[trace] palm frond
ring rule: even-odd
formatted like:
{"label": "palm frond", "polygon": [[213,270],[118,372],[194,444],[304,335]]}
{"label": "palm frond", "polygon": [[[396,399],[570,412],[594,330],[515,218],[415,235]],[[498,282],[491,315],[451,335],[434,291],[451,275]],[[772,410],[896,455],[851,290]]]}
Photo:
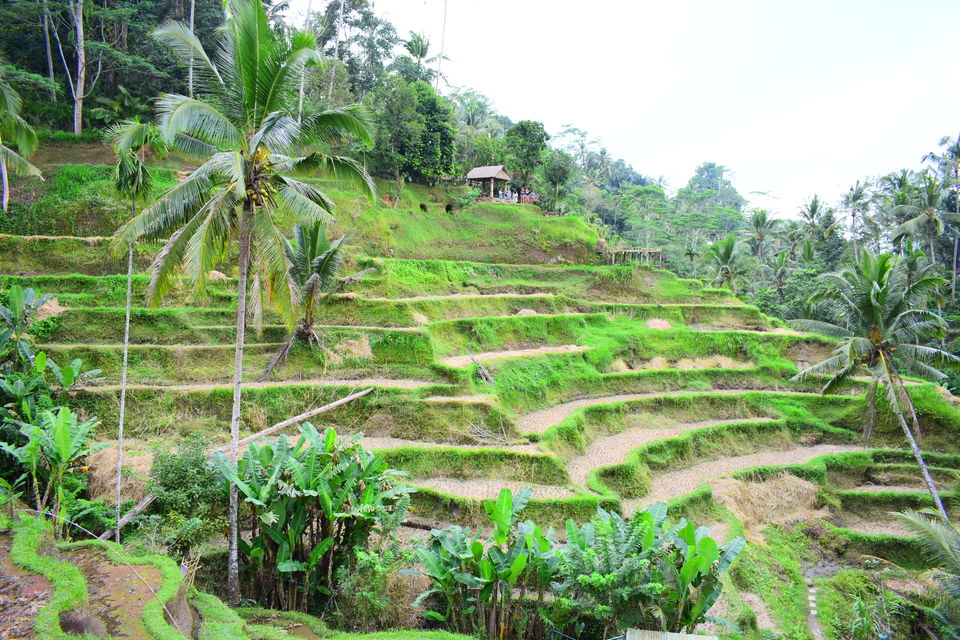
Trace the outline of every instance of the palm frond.
{"label": "palm frond", "polygon": [[233,122],[210,103],[178,94],[163,94],[157,99],[158,127],[168,145],[179,143],[178,134],[202,141],[221,150],[240,150],[244,143],[243,137]]}
{"label": "palm frond", "polygon": [[361,105],[349,105],[340,108],[322,111],[305,118],[302,125],[304,140],[316,144],[330,144],[338,141],[349,135],[368,148],[372,147],[374,143],[374,133],[376,129],[371,112],[365,107]]}
{"label": "palm frond", "polygon": [[806,319],[794,319],[787,322],[793,328],[799,331],[809,333],[813,333],[829,337],[842,338],[847,338],[855,335],[849,330],[829,322]]}
{"label": "palm frond", "polygon": [[311,185],[287,177],[278,177],[278,183],[277,198],[280,204],[302,219],[327,223],[333,221],[332,213],[335,205],[327,196]]}
{"label": "palm frond", "polygon": [[175,21],[166,21],[154,30],[153,37],[170,47],[177,55],[184,65],[194,64],[195,81],[203,85],[203,83],[213,81],[221,87],[225,84],[217,69],[209,58],[202,45],[188,25]]}
{"label": "palm frond", "polygon": [[42,174],[39,168],[30,163],[27,159],[12,149],[4,145],[0,144],[0,157],[6,165],[8,169],[18,174],[26,176],[37,177],[43,180]]}

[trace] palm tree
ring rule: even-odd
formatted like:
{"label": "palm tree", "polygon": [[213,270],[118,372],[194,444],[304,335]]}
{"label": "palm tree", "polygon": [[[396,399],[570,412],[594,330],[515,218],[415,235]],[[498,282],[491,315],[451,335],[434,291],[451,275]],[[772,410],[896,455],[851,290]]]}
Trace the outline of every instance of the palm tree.
{"label": "palm tree", "polygon": [[[960,136],[955,142],[950,136],[940,139],[940,146],[946,147],[943,154],[929,153],[924,156],[924,160],[935,162],[946,186],[948,184],[952,187],[954,196],[955,214],[960,218]],[[960,260],[960,225],[954,224],[954,239],[952,257],[951,286],[951,302],[956,303],[956,287],[958,267],[958,260]]]}
{"label": "palm tree", "polygon": [[[17,92],[0,77],[0,182],[2,182],[2,205],[0,211],[6,214],[9,204],[9,185],[8,170],[24,175],[43,178],[40,170],[25,159],[37,149],[38,141],[33,129],[20,115],[22,102]],[[5,140],[12,141],[13,147],[6,145]]]}
{"label": "palm tree", "polygon": [[[131,206],[131,217],[136,217],[137,198],[149,194],[152,186],[151,176],[142,158],[143,149],[149,145],[154,151],[162,150],[162,143],[155,127],[134,121],[127,121],[114,127],[108,132],[106,137],[114,146],[117,156],[114,174],[114,185],[117,192],[130,198]],[[118,432],[115,488],[116,492],[116,521],[120,523],[120,517],[125,407],[128,367],[129,335],[131,312],[133,260],[133,244],[129,244],[127,255],[127,270],[125,324],[123,347]],[[115,531],[116,542],[120,542],[120,526],[116,526]]]}
{"label": "palm tree", "polygon": [[762,266],[762,271],[764,278],[760,285],[771,287],[775,289],[778,295],[779,301],[782,303],[784,299],[784,290],[787,285],[787,281],[792,273],[792,267],[787,252],[782,252],[777,254],[769,264]]}
{"label": "palm tree", "polygon": [[857,240],[857,234],[856,225],[858,215],[864,214],[868,210],[870,196],[867,184],[862,183],[858,180],[843,196],[842,201],[843,206],[850,212],[851,224],[850,228],[853,245],[853,250],[854,256],[859,255]]}
{"label": "palm tree", "polygon": [[[149,302],[157,304],[182,267],[196,293],[204,293],[206,278],[233,239],[239,239],[238,298],[236,320],[230,460],[236,463],[239,435],[243,353],[251,269],[254,283],[253,314],[256,319],[264,297],[272,302],[292,327],[297,290],[288,279],[284,240],[274,220],[279,213],[328,222],[334,203],[315,187],[291,176],[323,170],[335,178],[352,181],[373,198],[374,182],[355,160],[327,153],[328,145],[348,134],[365,145],[372,145],[372,128],[367,111],[357,106],[315,113],[298,124],[295,115],[298,84],[306,63],[321,60],[313,35],[298,32],[288,39],[271,28],[261,0],[227,0],[227,21],[221,31],[216,64],[186,25],[169,21],[155,31],[156,38],[170,46],[186,65],[193,57],[196,98],[166,93],[157,100],[158,127],[167,145],[204,160],[200,167],[118,231],[116,244],[123,249],[139,238],[168,239],[150,268]],[[229,515],[230,535],[227,588],[231,601],[239,601],[237,493],[231,488]]]}
{"label": "palm tree", "polygon": [[806,231],[807,236],[815,240],[820,240],[830,235],[834,229],[836,225],[832,225],[824,230],[821,227],[822,220],[832,209],[824,204],[815,193],[810,202],[802,206],[800,210],[801,221]]}
{"label": "palm tree", "polygon": [[960,527],[944,519],[937,511],[926,509],[920,511],[909,510],[894,516],[914,534],[914,539],[920,547],[923,554],[934,567],[920,576],[924,582],[938,598],[939,602],[936,608],[922,607],[936,622],[944,633],[943,638],[947,640],[960,640]]}
{"label": "palm tree", "polygon": [[894,243],[909,235],[917,239],[926,239],[929,243],[931,264],[936,264],[935,239],[944,233],[949,225],[960,225],[960,214],[953,213],[942,209],[943,198],[944,194],[940,184],[934,177],[928,174],[923,174],[921,183],[914,188],[912,201],[900,209],[908,218],[894,230]]}
{"label": "palm tree", "polygon": [[877,385],[882,385],[920,469],[928,489],[939,511],[946,517],[946,513],[914,436],[904,416],[909,411],[919,438],[919,428],[916,413],[899,371],[900,365],[915,374],[940,380],[947,376],[928,364],[935,359],[960,361],[956,356],[942,350],[918,344],[946,328],[946,323],[937,313],[921,307],[942,280],[928,274],[908,285],[903,269],[892,254],[875,255],[863,248],[858,263],[839,272],[822,276],[828,286],[810,301],[823,303],[831,315],[839,319],[839,324],[807,319],[789,321],[794,328],[836,338],[842,341],[829,358],[798,373],[793,379],[801,380],[809,376],[826,374],[831,376],[820,392],[825,394],[835,390],[844,382],[861,373],[867,373],[873,381],[868,394],[868,423],[864,433],[869,436]]}
{"label": "palm tree", "polygon": [[426,59],[429,52],[430,44],[429,38],[424,34],[410,31],[410,39],[402,41],[403,47],[407,50],[417,63],[418,70],[422,69],[424,60]]}
{"label": "palm tree", "polygon": [[706,257],[714,262],[719,270],[711,283],[727,287],[736,296],[736,280],[743,270],[741,257],[738,252],[738,248],[735,236],[731,234],[725,238],[717,241],[707,249]]}
{"label": "palm tree", "polygon": [[746,237],[750,239],[754,245],[756,259],[763,261],[764,255],[765,243],[775,231],[779,223],[779,221],[769,216],[767,210],[759,209],[752,212],[749,222],[750,226],[746,233]]}
{"label": "palm tree", "polygon": [[284,250],[290,263],[289,276],[299,290],[296,312],[298,319],[295,329],[284,343],[261,377],[266,378],[278,364],[284,361],[298,340],[311,344],[321,341],[314,329],[317,315],[322,304],[349,284],[359,281],[364,275],[376,269],[370,268],[344,278],[339,276],[344,262],[344,243],[346,235],[334,240],[327,236],[326,224],[316,221],[311,224],[296,224],[293,243],[284,239]]}

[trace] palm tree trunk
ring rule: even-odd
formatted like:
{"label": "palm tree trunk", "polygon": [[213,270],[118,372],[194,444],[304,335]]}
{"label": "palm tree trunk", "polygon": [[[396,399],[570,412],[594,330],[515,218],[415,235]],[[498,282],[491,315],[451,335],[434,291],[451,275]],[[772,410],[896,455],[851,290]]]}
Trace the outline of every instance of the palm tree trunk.
{"label": "palm tree trunk", "polygon": [[951,302],[956,305],[956,296],[957,290],[956,285],[957,281],[958,261],[958,255],[960,255],[960,232],[955,234],[953,252],[953,259],[951,281]]}
{"label": "palm tree trunk", "polygon": [[864,442],[866,442],[870,439],[874,425],[875,419],[875,410],[877,390],[878,385],[875,380],[870,386],[867,395],[868,405],[866,418],[863,435]]}
{"label": "palm tree trunk", "polygon": [[[302,123],[302,115],[305,87],[306,68],[305,67],[301,74],[298,100],[297,121]],[[306,12],[306,16],[304,28],[307,29],[310,23],[310,15],[312,11],[312,0],[308,0]]]}
{"label": "palm tree trunk", "polygon": [[[192,55],[190,58],[188,69],[188,96],[192,98],[193,94],[194,66],[194,60]],[[190,32],[194,36],[195,14],[195,0],[191,0],[190,3],[189,24]]]}
{"label": "palm tree trunk", "polygon": [[76,0],[69,4],[75,30],[76,71],[73,94],[74,102],[74,135],[82,135],[83,125],[82,119],[86,74],[86,62],[85,39],[83,16],[83,0]]}
{"label": "palm tree trunk", "polygon": [[939,494],[930,474],[921,452],[906,421],[898,401],[892,407],[897,417],[905,436],[909,442],[912,452],[919,467],[925,483],[939,513],[943,516],[944,520],[950,520],[940,498]]}
{"label": "palm tree trunk", "polygon": [[125,401],[128,372],[128,355],[132,292],[133,252],[133,245],[131,244],[128,254],[125,325],[123,349],[119,416],[115,488],[116,494],[116,500],[115,509],[117,526],[115,528],[115,542],[120,543],[120,518],[123,450],[125,411]]}
{"label": "palm tree trunk", "polygon": [[2,206],[0,209],[4,213],[6,213],[8,209],[9,199],[9,189],[8,174],[5,160],[0,156],[0,181],[2,181]]}
{"label": "palm tree trunk", "polygon": [[52,53],[49,30],[50,28],[50,20],[46,0],[43,1],[43,27],[48,77],[51,83],[50,92],[50,98],[51,102],[56,102],[56,89],[53,85],[55,80]]}
{"label": "palm tree trunk", "polygon": [[[235,467],[238,459],[238,450],[243,357],[246,315],[248,272],[251,252],[253,205],[248,199],[244,204],[241,222],[241,237],[239,263],[238,302],[236,325],[232,410],[230,430],[230,464]],[[230,604],[238,604],[241,598],[239,576],[238,535],[238,494],[236,486],[231,483],[229,501],[229,542],[227,587]]]}
{"label": "palm tree trunk", "polygon": [[930,258],[932,266],[937,264],[936,260],[934,236],[932,232],[929,239],[930,253]]}
{"label": "palm tree trunk", "polygon": [[851,234],[853,245],[854,261],[858,261],[858,255],[859,255],[855,228],[856,212],[851,210]]}

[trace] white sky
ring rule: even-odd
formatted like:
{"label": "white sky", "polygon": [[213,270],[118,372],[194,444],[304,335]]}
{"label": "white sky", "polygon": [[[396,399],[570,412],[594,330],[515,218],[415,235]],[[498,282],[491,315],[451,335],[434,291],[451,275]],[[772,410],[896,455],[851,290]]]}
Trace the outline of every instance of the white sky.
{"label": "white sky", "polygon": [[[922,154],[935,149],[940,136],[960,133],[960,55],[954,34],[960,25],[960,0],[592,0],[448,0],[444,71],[452,85],[471,87],[489,96],[498,110],[514,120],[538,119],[554,134],[569,123],[585,130],[644,175],[665,177],[671,190],[684,185],[700,162],[713,161],[729,167],[735,187],[755,205],[789,216],[815,192],[833,204],[855,180],[906,167],[919,167]],[[444,0],[375,0],[376,13],[390,19],[404,39],[411,29],[429,35],[433,54],[440,48]],[[293,12],[302,17],[308,0],[293,0]],[[327,0],[312,0],[315,11]]]}

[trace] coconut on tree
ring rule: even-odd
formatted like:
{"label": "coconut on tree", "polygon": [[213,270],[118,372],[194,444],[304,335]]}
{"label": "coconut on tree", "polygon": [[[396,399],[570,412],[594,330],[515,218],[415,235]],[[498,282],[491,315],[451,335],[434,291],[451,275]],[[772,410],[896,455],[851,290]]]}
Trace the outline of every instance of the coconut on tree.
{"label": "coconut on tree", "polygon": [[[319,173],[356,185],[373,198],[374,182],[357,161],[331,152],[331,145],[348,137],[370,147],[373,129],[367,110],[357,105],[317,112],[298,122],[296,114],[299,83],[306,65],[322,60],[313,34],[301,32],[289,36],[272,28],[261,0],[227,0],[227,20],[220,32],[217,56],[210,56],[187,25],[169,21],[153,32],[156,38],[170,47],[185,66],[194,61],[194,97],[163,93],[156,102],[158,130],[167,146],[199,159],[201,165],[117,231],[115,244],[122,250],[140,238],[166,241],[150,268],[148,300],[155,305],[183,274],[196,294],[203,294],[208,274],[222,261],[232,243],[237,242],[238,299],[236,317],[230,459],[236,464],[239,435],[243,354],[247,312],[257,319],[264,300],[273,304],[292,330],[299,291],[289,278],[284,238],[277,218],[330,222],[334,205],[330,198],[314,186],[295,177]],[[240,600],[236,487],[231,487],[229,513],[228,594],[232,603]],[[252,281],[255,295],[247,296]]]}
{"label": "coconut on tree", "polygon": [[[929,272],[919,274],[910,281],[901,263],[891,254],[875,254],[863,248],[856,264],[841,271],[823,276],[827,286],[810,300],[820,303],[829,315],[838,319],[836,323],[807,319],[791,320],[790,324],[796,329],[836,338],[841,342],[828,358],[798,373],[793,379],[798,380],[813,376],[830,376],[821,390],[824,394],[836,391],[843,383],[865,373],[872,381],[867,393],[868,415],[865,436],[870,434],[877,388],[882,387],[920,469],[924,481],[940,515],[948,517],[917,443],[921,431],[914,407],[901,375],[901,369],[919,376],[939,380],[947,376],[929,363],[936,360],[960,362],[960,358],[948,352],[921,344],[945,331],[946,323],[937,313],[922,307],[943,281]],[[913,430],[907,423],[908,414],[913,422]]]}

